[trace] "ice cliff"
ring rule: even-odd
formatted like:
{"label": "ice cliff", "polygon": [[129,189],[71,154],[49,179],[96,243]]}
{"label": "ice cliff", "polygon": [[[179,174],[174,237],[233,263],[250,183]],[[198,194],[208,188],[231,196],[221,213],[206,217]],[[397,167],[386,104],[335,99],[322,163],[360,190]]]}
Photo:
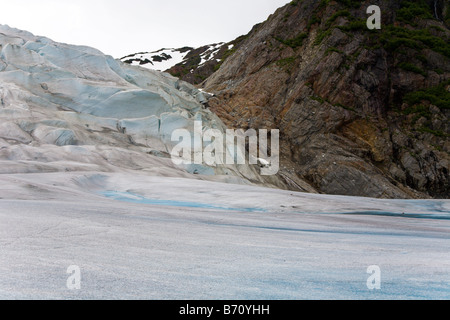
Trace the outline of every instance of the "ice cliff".
{"label": "ice cliff", "polygon": [[194,121],[201,120],[205,131],[209,128],[222,130],[226,129],[222,121],[201,104],[205,102],[205,94],[193,86],[168,74],[126,64],[89,47],[58,43],[46,38],[0,24],[0,172],[5,173],[72,171],[112,171],[130,169],[162,175],[190,176],[194,173],[214,179],[246,183],[250,181],[267,183],[267,179],[260,177],[257,166],[237,165],[213,167],[198,165],[177,167],[172,162],[168,154],[175,143],[170,141],[173,130],[183,128],[192,130]]}

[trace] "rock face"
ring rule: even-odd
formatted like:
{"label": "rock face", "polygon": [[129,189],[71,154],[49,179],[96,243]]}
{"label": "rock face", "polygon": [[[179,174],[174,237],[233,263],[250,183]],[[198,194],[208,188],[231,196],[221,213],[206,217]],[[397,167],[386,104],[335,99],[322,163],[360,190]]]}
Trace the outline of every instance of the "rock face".
{"label": "rock face", "polygon": [[[230,127],[280,129],[282,141],[282,169],[279,175],[294,189],[312,189],[323,193],[387,198],[450,197],[449,158],[450,146],[449,103],[450,87],[449,4],[444,1],[305,1],[294,1],[278,10],[265,22],[255,27],[244,39],[237,50],[201,86],[216,96],[209,101],[212,110]],[[382,13],[382,29],[370,31],[366,26],[368,5],[379,5]]]}
{"label": "rock face", "polygon": [[275,179],[261,177],[258,165],[221,165],[217,166],[197,165],[185,165],[177,166],[171,161],[169,153],[177,142],[171,141],[173,130],[184,128],[190,132],[194,131],[194,122],[201,120],[203,125],[200,131],[211,129],[226,130],[223,123],[214,113],[204,108],[205,94],[189,84],[167,74],[122,63],[92,48],[56,43],[47,38],[37,37],[27,32],[0,25],[0,173],[18,173],[72,171],[111,171],[136,170],[144,174],[183,176],[208,179],[244,183],[258,183],[283,187],[284,185]]}

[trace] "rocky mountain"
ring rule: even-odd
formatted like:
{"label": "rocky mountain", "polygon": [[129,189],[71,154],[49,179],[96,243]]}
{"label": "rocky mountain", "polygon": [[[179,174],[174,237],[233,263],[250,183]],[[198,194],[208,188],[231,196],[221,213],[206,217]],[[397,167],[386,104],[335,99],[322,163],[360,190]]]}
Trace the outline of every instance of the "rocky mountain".
{"label": "rocky mountain", "polygon": [[[240,45],[201,86],[216,96],[208,102],[212,110],[231,128],[277,128],[281,129],[282,169],[279,175],[294,188],[330,194],[395,198],[450,197],[449,161],[450,157],[450,32],[449,27],[450,7],[448,1],[405,1],[297,0],[279,9],[263,23],[254,27],[252,31],[242,39]],[[369,30],[367,9],[369,5],[377,5],[381,8],[382,30]]]}

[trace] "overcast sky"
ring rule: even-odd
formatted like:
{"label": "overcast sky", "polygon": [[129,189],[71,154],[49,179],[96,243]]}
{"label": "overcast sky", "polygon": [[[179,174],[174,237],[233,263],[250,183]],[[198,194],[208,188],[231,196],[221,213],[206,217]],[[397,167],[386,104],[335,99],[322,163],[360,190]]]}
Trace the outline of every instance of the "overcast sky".
{"label": "overcast sky", "polygon": [[45,36],[57,42],[92,46],[116,58],[142,51],[153,51],[164,47],[177,48],[184,46],[196,47],[207,44],[230,41],[243,34],[248,33],[255,24],[263,21],[278,8],[289,2],[288,0],[129,0],[3,0],[0,6],[0,23],[28,31],[36,35]]}

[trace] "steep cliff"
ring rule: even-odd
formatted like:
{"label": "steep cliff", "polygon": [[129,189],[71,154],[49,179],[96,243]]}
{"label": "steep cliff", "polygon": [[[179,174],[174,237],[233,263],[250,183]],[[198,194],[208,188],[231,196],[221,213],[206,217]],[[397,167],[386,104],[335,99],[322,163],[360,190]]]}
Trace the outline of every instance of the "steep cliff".
{"label": "steep cliff", "polygon": [[[450,141],[450,84],[449,1],[356,1],[304,0],[294,1],[279,9],[263,23],[254,27],[234,53],[203,84],[203,88],[217,95],[209,103],[212,109],[228,126],[236,128],[278,128],[281,132],[282,168],[279,175],[294,188],[333,194],[397,198],[439,197],[448,198],[450,193],[449,163]],[[367,9],[369,5],[379,5],[382,15],[382,30],[369,30],[366,23],[368,18]]]}

